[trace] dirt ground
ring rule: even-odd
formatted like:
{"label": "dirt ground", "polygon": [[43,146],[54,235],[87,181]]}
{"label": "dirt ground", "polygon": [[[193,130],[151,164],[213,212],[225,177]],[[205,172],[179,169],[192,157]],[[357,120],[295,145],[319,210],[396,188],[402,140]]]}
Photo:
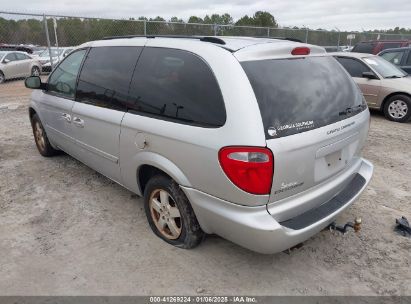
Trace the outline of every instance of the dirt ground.
{"label": "dirt ground", "polygon": [[262,255],[249,251],[216,236],[209,236],[202,245],[191,251],[174,248],[159,239],[151,232],[146,220],[141,199],[67,155],[50,158],[42,158],[37,151],[32,136],[27,113],[29,91],[24,88],[20,80],[0,85],[0,295],[180,295],[184,294],[257,295],[411,295],[411,239],[394,233],[395,219],[403,215],[411,219],[411,124],[398,124],[387,121],[379,113],[372,113],[371,131],[363,155],[375,165],[374,177],[368,188],[357,202],[338,219],[341,223],[361,215],[364,227],[359,234],[349,233],[345,235],[324,231],[307,241],[303,247],[288,254]]}

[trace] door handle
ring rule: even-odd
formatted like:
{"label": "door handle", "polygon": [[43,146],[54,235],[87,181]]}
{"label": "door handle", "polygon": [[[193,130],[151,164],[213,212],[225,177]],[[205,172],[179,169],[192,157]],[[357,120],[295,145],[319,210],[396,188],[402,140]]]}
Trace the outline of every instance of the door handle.
{"label": "door handle", "polygon": [[84,126],[84,120],[81,119],[77,117],[73,117],[73,123],[77,126],[83,128]]}
{"label": "door handle", "polygon": [[66,113],[62,113],[62,115],[61,115],[63,119],[64,119],[68,122],[70,123],[71,121],[71,115]]}

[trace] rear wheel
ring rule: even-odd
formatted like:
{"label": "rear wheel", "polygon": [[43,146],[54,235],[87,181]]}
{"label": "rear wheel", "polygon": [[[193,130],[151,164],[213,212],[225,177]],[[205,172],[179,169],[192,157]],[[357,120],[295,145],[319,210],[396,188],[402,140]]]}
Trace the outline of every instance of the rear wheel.
{"label": "rear wheel", "polygon": [[406,122],[410,119],[411,115],[411,98],[405,95],[394,95],[388,99],[384,106],[384,114],[386,118],[392,121],[399,122]]}
{"label": "rear wheel", "polygon": [[37,114],[34,114],[31,120],[32,130],[33,128],[33,133],[36,145],[40,154],[45,157],[49,157],[55,155],[58,151],[53,148],[50,143],[47,137],[46,133],[42,124]]}
{"label": "rear wheel", "polygon": [[204,233],[201,229],[189,202],[185,195],[178,185],[171,179],[162,175],[158,175],[151,178],[147,184],[144,192],[145,208],[146,215],[151,228],[156,235],[168,243],[178,247],[188,249],[196,247],[203,239]]}
{"label": "rear wheel", "polygon": [[36,66],[33,66],[31,70],[31,76],[39,76],[40,74],[40,68]]}
{"label": "rear wheel", "polygon": [[4,82],[5,81],[5,77],[3,73],[3,72],[0,71],[0,84]]}

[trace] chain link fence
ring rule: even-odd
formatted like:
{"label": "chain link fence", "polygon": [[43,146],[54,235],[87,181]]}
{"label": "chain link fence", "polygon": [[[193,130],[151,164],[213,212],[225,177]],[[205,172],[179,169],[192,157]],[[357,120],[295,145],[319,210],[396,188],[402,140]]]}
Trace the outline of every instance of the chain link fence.
{"label": "chain link fence", "polygon": [[[362,32],[349,32],[334,30],[330,31],[292,28],[275,28],[227,25],[187,23],[128,19],[115,19],[66,16],[53,16],[37,14],[25,14],[0,11],[0,50],[5,48],[5,45],[15,45],[31,47],[37,53],[49,49],[50,60],[55,64],[62,58],[56,52],[62,54],[65,47],[74,47],[88,41],[101,39],[110,36],[137,35],[167,35],[244,36],[276,38],[277,37],[298,39],[300,41],[327,47],[337,47],[353,45],[361,41],[372,40],[391,40],[406,39],[411,40],[411,35]],[[5,99],[10,100],[19,99],[20,94],[26,93],[21,80],[32,71],[28,70],[19,77],[20,81],[4,79],[6,75],[2,71],[0,62],[0,82],[5,82],[0,85],[0,102]]]}

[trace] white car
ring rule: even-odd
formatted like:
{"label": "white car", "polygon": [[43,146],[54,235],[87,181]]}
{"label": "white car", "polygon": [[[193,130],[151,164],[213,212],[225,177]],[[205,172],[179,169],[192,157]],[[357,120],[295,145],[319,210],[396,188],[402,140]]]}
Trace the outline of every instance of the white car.
{"label": "white car", "polygon": [[[51,47],[51,52],[53,64],[55,66],[75,48],[71,47],[67,47],[57,48],[53,47],[52,49]],[[42,65],[42,72],[51,72],[52,68],[50,61],[50,54],[48,49],[45,49],[38,57],[38,59]]]}
{"label": "white car", "polygon": [[38,60],[34,59],[26,53],[17,51],[0,51],[0,83],[4,83],[3,82],[8,79],[19,78],[30,76],[39,76],[41,69],[41,64]]}

